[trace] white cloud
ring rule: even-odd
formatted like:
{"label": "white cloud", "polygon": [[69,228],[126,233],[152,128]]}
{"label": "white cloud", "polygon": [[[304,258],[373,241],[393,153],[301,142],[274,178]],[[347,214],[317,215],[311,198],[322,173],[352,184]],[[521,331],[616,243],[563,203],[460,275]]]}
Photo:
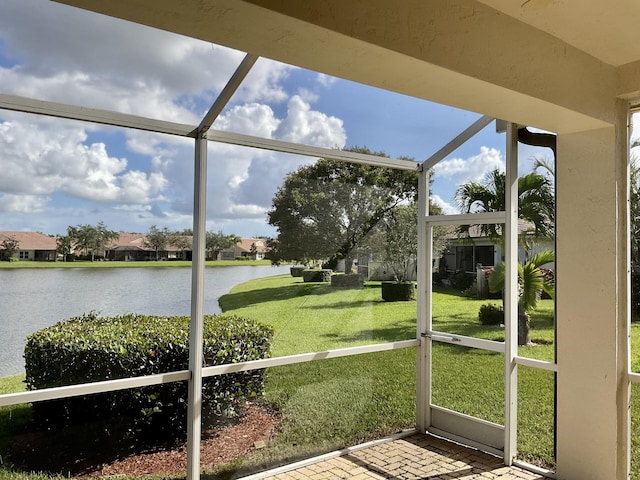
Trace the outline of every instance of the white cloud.
{"label": "white cloud", "polygon": [[135,170],[127,170],[127,159],[109,156],[104,143],[85,144],[87,136],[82,128],[62,124],[56,125],[20,122],[2,122],[0,126],[0,144],[2,148],[3,169],[0,175],[0,191],[29,197],[35,195],[51,195],[57,192],[62,192],[85,200],[145,204],[166,187],[167,181],[160,172],[148,173]]}
{"label": "white cloud", "polygon": [[280,124],[275,133],[276,138],[287,141],[329,148],[342,148],[346,142],[346,134],[342,120],[336,117],[330,116],[318,111],[311,110],[310,104],[299,95],[295,95],[289,100],[287,116]]}
{"label": "white cloud", "polygon": [[[36,0],[3,0],[0,18],[0,92],[109,110],[197,125],[243,58],[244,53],[58,4]],[[99,218],[112,228],[143,231],[154,223],[183,228],[190,225],[193,200],[193,139],[45,118],[0,112],[0,151],[2,155],[0,186],[4,209],[16,212],[45,212],[47,219],[30,217],[30,225],[93,223]],[[310,88],[294,87],[300,94],[292,96],[283,87],[294,67],[260,58],[213,128],[331,148],[345,146],[347,137],[342,120],[311,108],[318,97]],[[313,159],[228,145],[209,143],[208,218],[215,223],[245,220],[255,226],[263,223],[273,195],[286,174]],[[336,80],[322,75],[309,80],[328,87]],[[91,202],[71,205],[71,197]],[[62,195],[67,202],[64,206],[57,203]]]}
{"label": "white cloud", "polygon": [[[60,102],[89,106],[184,123],[198,123],[236,69],[244,53],[209,43],[57,4],[32,0],[3,0],[0,29],[5,55],[19,60],[19,64],[0,68],[0,81],[2,92]],[[260,58],[234,97],[233,102],[283,102],[288,97],[281,84],[293,67]]]}
{"label": "white cloud", "polygon": [[50,198],[49,196],[33,195],[0,194],[0,212],[27,213],[29,214],[43,212]]}
{"label": "white cloud", "polygon": [[275,116],[273,111],[269,105],[254,103],[250,103],[233,107],[226,114],[219,117],[214,124],[213,128],[226,131],[232,131],[245,134],[269,138],[277,128],[280,122]]}
{"label": "white cloud", "polygon": [[325,74],[319,73],[318,72],[316,79],[317,82],[322,86],[328,88],[332,86],[336,81],[337,79],[334,77]]}
{"label": "white cloud", "polygon": [[465,159],[460,158],[456,158],[445,160],[437,164],[434,168],[434,176],[446,178],[459,185],[472,181],[477,182],[481,181],[490,171],[497,169],[503,171],[505,163],[500,151],[498,149],[482,146],[479,154]]}
{"label": "white cloud", "polygon": [[446,201],[436,194],[431,194],[431,201],[442,209],[442,213],[447,215],[460,213],[458,209],[454,206]]}

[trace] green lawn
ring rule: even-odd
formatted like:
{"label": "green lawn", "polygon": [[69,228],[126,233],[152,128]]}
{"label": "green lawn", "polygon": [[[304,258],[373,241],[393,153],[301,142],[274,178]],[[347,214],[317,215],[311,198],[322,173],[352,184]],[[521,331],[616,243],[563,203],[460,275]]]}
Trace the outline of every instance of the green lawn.
{"label": "green lawn", "polygon": [[[414,348],[272,368],[268,370],[265,400],[278,408],[283,418],[279,434],[268,445],[230,468],[241,468],[234,475],[352,445],[415,426],[416,353]],[[360,290],[333,289],[327,284],[305,284],[298,278],[283,275],[251,281],[238,286],[219,300],[224,311],[257,319],[274,327],[274,356],[415,338],[416,302],[381,302],[379,284],[371,284]],[[435,344],[433,356],[433,400],[435,404],[498,423],[503,423],[504,355],[445,344]],[[527,461],[548,466],[553,466],[553,373],[520,366],[519,371],[518,445],[519,457]],[[501,341],[505,337],[502,327],[482,327],[477,320],[478,309],[485,302],[467,298],[445,290],[437,290],[434,294],[433,312],[435,330]],[[544,300],[540,309],[533,317],[531,336],[535,346],[520,347],[519,355],[553,361],[553,303]],[[28,407],[13,407],[12,411],[0,409],[0,455],[6,446],[7,437],[14,434],[24,425],[29,413]],[[19,378],[0,379],[0,393],[23,389]],[[640,324],[631,326],[635,353],[640,351]],[[633,417],[640,420],[640,406],[634,394]],[[640,438],[640,422],[633,422],[633,438]],[[640,479],[640,470],[634,460],[632,478]],[[640,356],[635,355],[632,363],[636,371],[640,369]],[[633,459],[640,453],[635,440]],[[0,468],[0,480],[4,478]]]}
{"label": "green lawn", "polygon": [[[279,368],[269,370],[266,397],[280,408],[284,414],[283,431],[270,447],[274,456],[283,455],[287,458],[339,448],[415,426],[415,348]],[[326,284],[307,284],[286,275],[253,281],[239,286],[219,300],[223,310],[258,319],[275,327],[274,356],[415,338],[416,302],[382,302],[379,283],[368,284],[363,290],[337,290]],[[497,423],[503,424],[504,355],[436,343],[433,355],[433,400],[435,404]],[[544,465],[553,465],[553,374],[529,368],[522,368],[519,380],[520,429],[519,444],[522,459]],[[503,328],[481,326],[476,319],[480,305],[488,302],[467,298],[444,289],[434,291],[433,312],[435,330],[500,341],[504,340]],[[532,338],[537,346],[519,347],[522,356],[553,361],[553,301],[543,301],[540,310],[532,319]]]}

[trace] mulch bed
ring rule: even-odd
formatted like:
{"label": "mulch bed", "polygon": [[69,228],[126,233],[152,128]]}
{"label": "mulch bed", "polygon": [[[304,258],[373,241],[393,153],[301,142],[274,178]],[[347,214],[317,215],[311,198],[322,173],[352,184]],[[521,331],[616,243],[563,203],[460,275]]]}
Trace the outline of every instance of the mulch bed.
{"label": "mulch bed", "polygon": [[[144,451],[129,450],[123,453],[101,448],[102,443],[87,448],[87,442],[62,442],[57,432],[38,432],[17,436],[8,453],[12,463],[25,470],[47,472],[88,478],[123,474],[138,477],[147,475],[174,476],[184,475],[186,471],[186,442],[178,442],[171,446]],[[279,422],[279,415],[268,407],[254,403],[247,403],[239,419],[228,425],[203,432],[201,444],[201,468],[212,471],[216,466],[228,463],[245,456],[251,451],[264,445],[276,432]]]}

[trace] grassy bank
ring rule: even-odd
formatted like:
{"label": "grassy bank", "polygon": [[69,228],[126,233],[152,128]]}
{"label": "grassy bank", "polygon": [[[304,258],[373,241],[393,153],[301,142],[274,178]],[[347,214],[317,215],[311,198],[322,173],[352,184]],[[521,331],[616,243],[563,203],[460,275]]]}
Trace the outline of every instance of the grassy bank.
{"label": "grassy bank", "polygon": [[[136,268],[159,267],[183,268],[192,266],[192,261],[95,261],[51,262],[39,262],[21,261],[19,262],[0,262],[0,269],[18,269],[29,268],[33,269],[46,268]],[[205,262],[206,267],[246,266],[267,265],[271,264],[269,260],[218,260]]]}

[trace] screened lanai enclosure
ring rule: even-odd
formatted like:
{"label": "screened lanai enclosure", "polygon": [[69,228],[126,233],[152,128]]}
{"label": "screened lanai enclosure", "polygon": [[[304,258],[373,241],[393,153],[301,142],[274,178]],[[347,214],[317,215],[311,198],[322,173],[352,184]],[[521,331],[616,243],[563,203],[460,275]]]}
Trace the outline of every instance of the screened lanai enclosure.
{"label": "screened lanai enclosure", "polygon": [[[640,375],[632,371],[630,304],[629,196],[630,119],[640,93],[640,34],[634,23],[640,9],[634,2],[462,1],[324,2],[115,0],[98,4],[87,0],[65,0],[60,3],[248,52],[199,123],[185,124],[111,111],[0,93],[0,109],[112,127],[116,131],[133,130],[186,139],[193,163],[193,258],[191,272],[188,369],[0,395],[0,407],[15,408],[49,400],[182,382],[188,390],[186,464],[181,474],[192,480],[201,476],[201,448],[208,422],[202,410],[203,383],[240,372],[267,372],[270,400],[294,412],[314,407],[306,425],[291,425],[285,415],[273,445],[266,443],[243,474],[268,476],[276,465],[284,473],[291,464],[352,446],[344,443],[429,433],[493,454],[503,462],[560,479],[628,479],[632,470],[632,449],[638,441],[632,434],[632,384],[640,382]],[[271,313],[275,342],[270,358],[206,366],[203,348],[207,212],[225,199],[207,197],[208,182],[235,157],[211,154],[213,145],[285,154],[281,170],[261,173],[285,178],[286,173],[322,157],[349,166],[365,165],[378,168],[389,178],[402,171],[414,174],[417,209],[416,301],[410,314],[389,302],[375,302],[367,287],[358,292],[316,290],[292,311],[275,308]],[[409,96],[479,113],[454,138],[441,138],[441,149],[423,159],[392,158],[344,149],[332,149],[218,129],[213,124],[262,57]],[[551,321],[535,347],[518,347],[518,201],[519,149],[526,143],[553,153],[555,164],[555,299],[545,304]],[[475,328],[477,310],[452,313],[453,307],[432,280],[438,254],[433,241],[437,229],[499,224],[505,266],[503,327],[490,330]],[[480,132],[491,128],[502,140],[506,160],[504,210],[454,214],[429,212],[429,189],[436,166]],[[264,283],[270,302],[288,298],[295,286],[289,278],[286,284]],[[353,429],[353,435],[341,431],[360,422],[377,427],[372,431]],[[371,237],[358,248],[374,250],[377,240]],[[345,311],[357,311],[364,323],[356,323]],[[239,315],[248,314],[251,306],[234,306]],[[305,431],[306,444],[289,432]],[[391,192],[382,189],[376,194],[387,199]]]}

